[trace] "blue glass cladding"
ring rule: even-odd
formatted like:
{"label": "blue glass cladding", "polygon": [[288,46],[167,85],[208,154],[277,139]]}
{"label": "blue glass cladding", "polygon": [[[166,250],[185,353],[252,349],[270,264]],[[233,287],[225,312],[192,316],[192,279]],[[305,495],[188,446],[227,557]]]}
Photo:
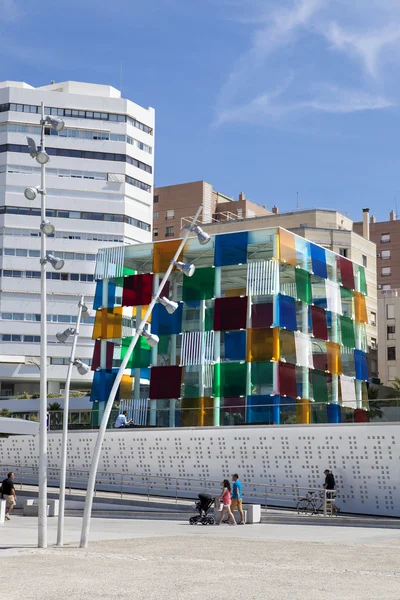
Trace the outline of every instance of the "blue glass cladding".
{"label": "blue glass cladding", "polygon": [[165,307],[160,304],[156,304],[153,310],[151,328],[152,333],[159,335],[164,335],[179,334],[182,330],[182,321],[183,303],[179,303],[177,310],[173,314],[169,314],[165,308]]}
{"label": "blue glass cladding", "polygon": [[215,251],[214,262],[215,266],[223,266],[245,264],[247,259],[248,232],[240,232],[236,233],[232,233],[228,235],[217,235],[215,239]]}
{"label": "blue glass cladding", "polygon": [[367,357],[365,353],[361,350],[355,349],[354,352],[355,365],[356,379],[359,380],[368,380],[368,374]]}
{"label": "blue glass cladding", "polygon": [[[110,371],[102,370],[94,372],[91,394],[90,398],[91,402],[105,402],[108,398],[115,379],[118,371],[118,369],[114,369]],[[116,399],[118,399],[118,393]]]}
{"label": "blue glass cladding", "polygon": [[247,397],[246,416],[246,422],[249,423],[278,424],[280,423],[280,395],[256,395]]}
{"label": "blue glass cladding", "polygon": [[315,275],[317,275],[322,278],[327,279],[327,275],[326,254],[325,249],[314,244],[310,242],[310,251],[311,255],[312,269]]}
{"label": "blue glass cladding", "polygon": [[341,408],[339,404],[328,404],[327,407],[327,417],[328,423],[341,423]]}
{"label": "blue glass cladding", "polygon": [[225,360],[246,360],[246,331],[228,331],[224,333],[225,355]]}
{"label": "blue glass cladding", "polygon": [[103,280],[98,280],[96,284],[95,296],[94,298],[93,309],[96,310],[100,308],[113,308],[115,304],[116,289],[116,285],[109,280],[108,287],[108,302],[106,307],[103,306],[102,296],[103,292]]}
{"label": "blue glass cladding", "polygon": [[279,294],[277,299],[278,305],[278,312],[279,316],[277,324],[281,327],[293,331],[297,331],[296,310],[296,303],[295,299],[289,296],[286,296]]}

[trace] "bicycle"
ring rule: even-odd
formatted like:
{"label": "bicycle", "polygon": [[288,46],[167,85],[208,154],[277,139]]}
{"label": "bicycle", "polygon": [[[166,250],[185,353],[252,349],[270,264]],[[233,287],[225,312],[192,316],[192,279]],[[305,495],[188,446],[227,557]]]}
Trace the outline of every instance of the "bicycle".
{"label": "bicycle", "polygon": [[[314,496],[314,492],[309,490],[307,496],[300,498],[296,506],[298,514],[305,514],[316,515],[320,512],[324,512],[324,492],[321,492],[318,497]],[[340,510],[337,506],[334,501],[334,497],[336,496],[336,492],[333,492],[331,498],[327,497],[326,502],[327,514],[330,516],[337,516]]]}

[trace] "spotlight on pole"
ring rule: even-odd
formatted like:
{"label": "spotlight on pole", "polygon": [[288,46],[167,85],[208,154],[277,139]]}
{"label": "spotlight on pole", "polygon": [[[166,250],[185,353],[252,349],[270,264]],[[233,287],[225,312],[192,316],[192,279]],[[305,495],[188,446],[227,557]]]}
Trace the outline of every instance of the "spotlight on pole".
{"label": "spotlight on pole", "polygon": [[51,235],[54,233],[55,229],[54,225],[49,221],[45,219],[46,220],[43,220],[40,226],[40,230],[46,235]]}
{"label": "spotlight on pole", "polygon": [[82,306],[82,319],[86,319],[92,316],[93,314],[93,313],[84,303]]}
{"label": "spotlight on pole", "polygon": [[177,304],[179,303],[170,300],[165,297],[158,297],[157,302],[164,306],[167,311],[169,314],[173,314],[177,309],[179,305]]}
{"label": "spotlight on pole", "polygon": [[198,238],[200,245],[204,245],[208,243],[211,239],[210,235],[202,230],[202,228],[198,225],[193,225],[189,227],[190,231],[196,234]]}
{"label": "spotlight on pole", "polygon": [[157,346],[157,345],[159,342],[159,337],[156,335],[144,330],[141,334],[147,341],[150,346],[153,347]]}
{"label": "spotlight on pole", "polygon": [[51,254],[46,254],[45,260],[50,263],[52,267],[56,270],[60,270],[63,268],[64,264],[64,260],[61,259]]}
{"label": "spotlight on pole", "polygon": [[90,370],[90,369],[89,365],[88,365],[80,360],[81,359],[75,359],[73,363],[77,368],[78,372],[80,375],[84,375],[88,373]]}
{"label": "spotlight on pole", "polygon": [[57,117],[46,116],[44,123],[50,125],[52,129],[58,132],[64,129],[65,125],[64,121],[61,118]]}
{"label": "spotlight on pole", "polygon": [[194,274],[196,268],[194,264],[179,262],[180,261],[175,261],[174,265],[178,270],[182,272],[185,276],[190,277]]}
{"label": "spotlight on pole", "polygon": [[32,157],[36,159],[36,160],[39,164],[43,165],[49,162],[50,159],[48,154],[44,151],[42,150],[38,150],[36,143],[33,139],[34,138],[27,137],[27,141],[29,152]]}
{"label": "spotlight on pole", "polygon": [[29,200],[32,201],[36,198],[37,194],[39,191],[39,187],[27,187],[24,192],[24,196]]}
{"label": "spotlight on pole", "polygon": [[61,343],[65,343],[70,336],[75,334],[76,330],[73,328],[68,328],[62,332],[58,332],[56,335],[57,340]]}

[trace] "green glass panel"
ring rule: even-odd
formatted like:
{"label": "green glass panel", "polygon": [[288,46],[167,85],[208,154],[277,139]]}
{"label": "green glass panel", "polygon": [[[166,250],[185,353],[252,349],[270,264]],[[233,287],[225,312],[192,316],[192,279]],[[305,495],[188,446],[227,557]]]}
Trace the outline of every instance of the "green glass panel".
{"label": "green glass panel", "polygon": [[246,363],[224,363],[222,364],[216,364],[214,368],[214,396],[219,397],[236,397],[245,395],[246,391],[246,375],[247,367]]}
{"label": "green glass panel", "polygon": [[349,300],[353,299],[354,294],[353,291],[343,286],[340,287],[341,299],[344,300]]}
{"label": "green glass panel", "polygon": [[302,269],[295,269],[295,275],[297,294],[297,299],[302,301],[310,305],[312,301],[312,293],[311,280],[310,273]]}
{"label": "green glass panel", "polygon": [[360,289],[359,291],[365,295],[367,295],[367,286],[366,281],[365,268],[361,266],[359,267],[360,277]]}
{"label": "green glass panel", "polygon": [[313,396],[315,402],[322,403],[328,403],[329,398],[328,395],[328,388],[326,372],[315,369],[310,373],[312,374]]}
{"label": "green glass panel", "polygon": [[214,322],[214,306],[210,306],[212,307],[206,307],[205,310],[204,329],[205,331],[209,331],[213,330]]}
{"label": "green glass panel", "polygon": [[273,385],[273,372],[274,362],[253,362],[251,365],[251,384],[259,386],[268,385]]}
{"label": "green glass panel", "polygon": [[348,317],[344,316],[340,316],[340,320],[341,334],[342,345],[343,345],[349,348],[355,348],[355,338],[354,325],[354,321]]}
{"label": "green glass panel", "polygon": [[212,384],[213,365],[193,365],[184,367],[183,384],[183,398],[200,398],[202,393],[207,397],[212,394],[212,388],[205,384]]}
{"label": "green glass panel", "polygon": [[[127,369],[143,368],[147,368],[151,363],[151,349],[147,341],[142,337],[140,337],[128,361]],[[122,338],[121,353],[121,360],[123,360],[127,352],[129,346],[132,340],[132,337]]]}
{"label": "green glass panel", "polygon": [[215,268],[197,268],[192,277],[183,277],[183,301],[193,301],[212,298],[214,296]]}
{"label": "green glass panel", "polygon": [[136,271],[135,270],[124,266],[123,269],[123,275],[126,276],[135,275],[136,273]]}
{"label": "green glass panel", "polygon": [[160,335],[159,338],[159,342],[157,346],[157,350],[158,354],[168,354],[169,348],[170,335]]}

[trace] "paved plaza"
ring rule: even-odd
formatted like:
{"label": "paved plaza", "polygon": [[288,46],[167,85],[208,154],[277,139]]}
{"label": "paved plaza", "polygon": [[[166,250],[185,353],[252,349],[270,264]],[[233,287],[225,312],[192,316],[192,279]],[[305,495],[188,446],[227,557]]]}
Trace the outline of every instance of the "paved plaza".
{"label": "paved plaza", "polygon": [[[66,547],[41,550],[34,547],[37,537],[37,519],[15,515],[10,522],[0,526],[0,565],[3,581],[8,580],[7,600],[26,598],[30,600],[134,598],[165,600],[197,599],[212,600],[234,597],[244,600],[313,600],[322,597],[326,600],[400,600],[400,529],[330,526],[307,524],[302,525],[264,524],[233,527],[192,527],[182,521],[110,519],[93,518],[90,548],[84,551],[78,548],[81,518],[71,517],[66,518]],[[49,545],[55,544],[56,519],[49,519]]]}

